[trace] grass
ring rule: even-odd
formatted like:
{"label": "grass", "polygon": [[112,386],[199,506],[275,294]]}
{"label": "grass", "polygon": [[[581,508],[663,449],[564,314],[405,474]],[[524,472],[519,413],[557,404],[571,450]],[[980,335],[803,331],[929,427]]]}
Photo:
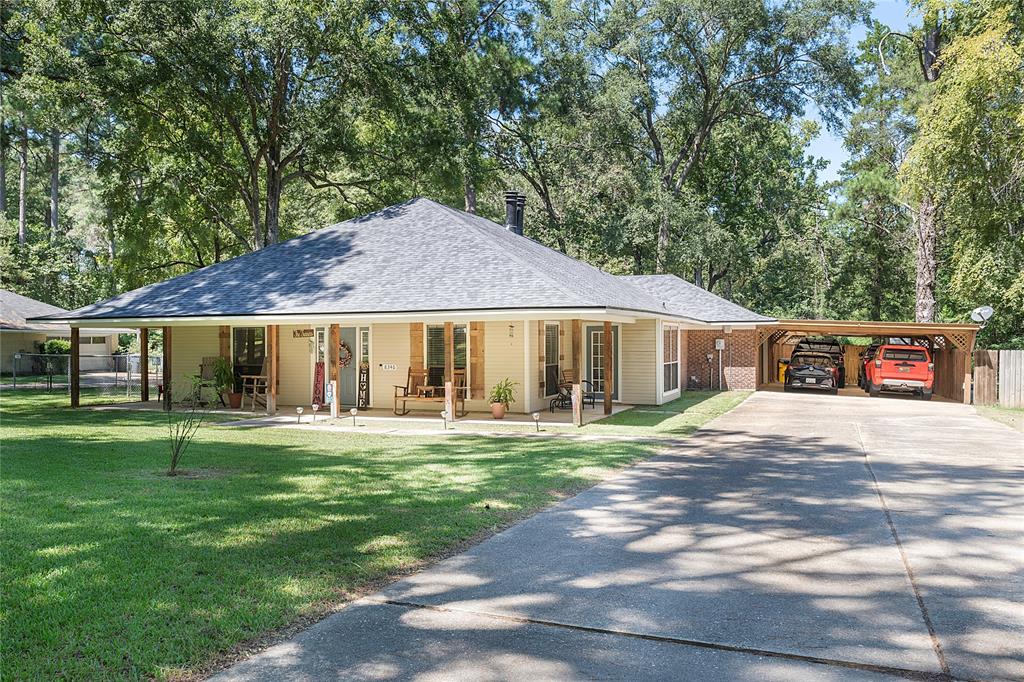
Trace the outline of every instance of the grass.
{"label": "grass", "polygon": [[975,406],[978,413],[994,421],[1005,424],[1018,431],[1024,433],[1024,408],[1010,408],[998,406]]}
{"label": "grass", "polygon": [[[5,679],[127,679],[180,677],[202,672],[214,657],[293,622],[316,615],[377,581],[409,570],[595,482],[613,470],[651,455],[653,445],[626,441],[587,442],[493,438],[469,435],[456,439],[411,438],[274,428],[204,427],[182,460],[191,476],[167,477],[167,422],[160,412],[69,410],[66,395],[20,390],[0,392],[0,560],[0,655]],[[642,427],[672,434],[686,432],[704,402],[672,406],[678,413]],[[721,411],[736,398],[711,398]],[[82,401],[87,404],[110,399],[86,393]]]}
{"label": "grass", "polygon": [[693,391],[684,393],[680,398],[660,406],[639,407],[613,415],[583,427],[582,433],[625,435],[649,437],[679,437],[688,436],[709,421],[727,412],[746,400],[750,393],[742,391],[710,392]]}

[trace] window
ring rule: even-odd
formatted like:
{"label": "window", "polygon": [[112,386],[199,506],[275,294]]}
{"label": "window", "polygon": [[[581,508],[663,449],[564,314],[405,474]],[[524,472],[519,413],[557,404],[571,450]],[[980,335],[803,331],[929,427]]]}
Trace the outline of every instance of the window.
{"label": "window", "polygon": [[553,396],[558,392],[559,378],[559,337],[560,328],[558,323],[545,324],[545,396]]}
{"label": "window", "polygon": [[[425,330],[426,354],[426,368],[428,372],[428,385],[435,386],[442,386],[444,381],[445,356],[444,325],[428,325]],[[454,368],[458,370],[465,370],[467,366],[467,325],[453,325]]]}
{"label": "window", "polygon": [[261,369],[265,356],[265,329],[261,327],[238,327],[232,329],[234,349],[233,353],[235,366],[249,366],[257,370]]}
{"label": "window", "polygon": [[897,360],[910,361],[925,362],[927,358],[924,350],[902,350],[888,349],[884,351],[883,359],[888,360]]}
{"label": "window", "polygon": [[663,392],[676,391],[679,387],[679,371],[680,367],[679,356],[679,335],[677,327],[666,325],[663,330]]}

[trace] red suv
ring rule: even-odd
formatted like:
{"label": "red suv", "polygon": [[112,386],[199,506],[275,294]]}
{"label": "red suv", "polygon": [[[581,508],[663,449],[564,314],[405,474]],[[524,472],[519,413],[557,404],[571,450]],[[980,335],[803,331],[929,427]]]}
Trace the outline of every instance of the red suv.
{"label": "red suv", "polygon": [[878,347],[871,361],[865,364],[867,386],[871,396],[877,396],[882,390],[917,393],[925,400],[930,400],[933,394],[934,366],[928,349],[922,346],[885,344]]}

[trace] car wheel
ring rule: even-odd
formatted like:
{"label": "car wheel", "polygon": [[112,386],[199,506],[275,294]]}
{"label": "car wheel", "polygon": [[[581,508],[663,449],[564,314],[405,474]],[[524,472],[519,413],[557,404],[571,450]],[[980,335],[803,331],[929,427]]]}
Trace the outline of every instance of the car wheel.
{"label": "car wheel", "polygon": [[869,395],[873,397],[878,397],[880,394],[881,386],[873,383],[869,385]]}
{"label": "car wheel", "polygon": [[788,384],[784,384],[784,392],[791,392],[791,386]]}
{"label": "car wheel", "polygon": [[925,390],[927,391],[922,391],[921,395],[921,399],[927,401],[931,400],[933,395],[933,391],[929,390]]}
{"label": "car wheel", "polygon": [[839,372],[838,381],[838,388],[844,388],[846,383],[845,369],[840,368]]}
{"label": "car wheel", "polygon": [[838,388],[834,388],[829,392],[833,395],[838,395],[839,391],[839,389]]}

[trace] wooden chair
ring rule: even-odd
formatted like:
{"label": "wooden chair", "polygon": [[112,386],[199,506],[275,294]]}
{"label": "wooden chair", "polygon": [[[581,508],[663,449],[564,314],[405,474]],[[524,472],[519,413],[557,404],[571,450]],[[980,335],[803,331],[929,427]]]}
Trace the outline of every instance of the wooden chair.
{"label": "wooden chair", "polygon": [[255,410],[258,401],[261,406],[265,407],[269,383],[269,358],[264,358],[260,374],[254,375],[241,375],[242,385],[242,397],[240,409],[244,409],[245,403],[246,395],[250,395],[251,405],[251,409]]}
{"label": "wooden chair", "polygon": [[205,385],[210,387],[216,393],[222,407],[227,407],[223,397],[216,389],[214,385],[215,377],[215,368],[220,356],[209,356],[203,357],[200,366],[199,378]]}
{"label": "wooden chair", "polygon": [[[431,385],[430,381],[436,373],[431,370],[416,370],[409,368],[407,376],[407,381],[404,386],[394,385],[394,414],[401,416],[410,413],[409,403],[425,403],[433,405],[444,405],[445,399],[442,373],[441,378],[441,386]],[[465,404],[469,388],[466,381],[466,372],[462,370],[455,370],[453,377],[453,397],[455,416],[460,417],[466,415]]]}

